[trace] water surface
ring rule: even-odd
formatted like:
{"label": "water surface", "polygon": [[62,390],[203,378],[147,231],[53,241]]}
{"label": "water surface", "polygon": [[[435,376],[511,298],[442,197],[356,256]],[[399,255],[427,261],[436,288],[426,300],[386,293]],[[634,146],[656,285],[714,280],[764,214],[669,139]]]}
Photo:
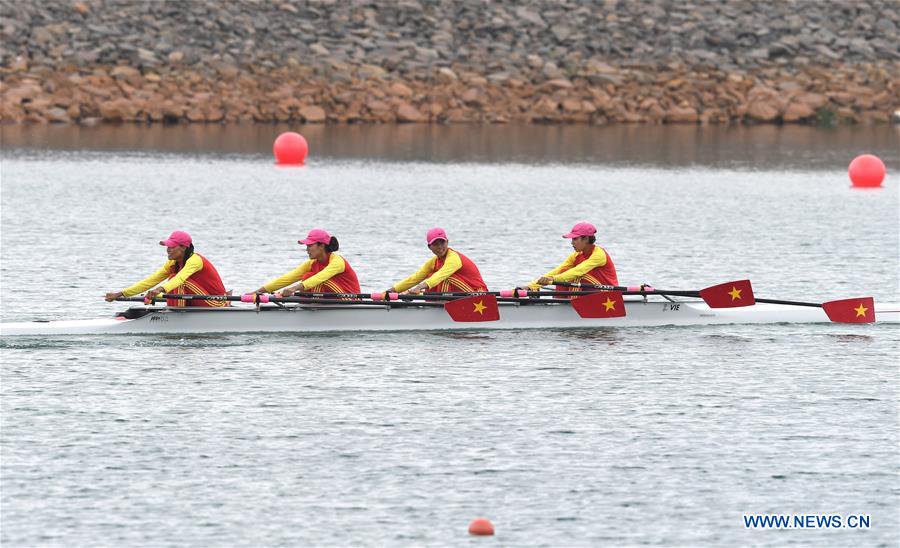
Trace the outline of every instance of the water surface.
{"label": "water surface", "polygon": [[[82,337],[2,340],[2,473],[0,542],[11,547],[113,544],[121,546],[451,545],[499,542],[504,545],[896,545],[898,538],[898,402],[900,339],[897,326],[828,324],[430,333]],[[127,139],[112,147],[86,139],[83,149],[48,140],[49,127],[12,144],[3,130],[1,235],[2,321],[99,317],[120,309],[99,297],[145,276],[165,259],[158,241],[174,229],[186,229],[233,290],[246,291],[295,266],[305,255],[295,241],[314,225],[337,235],[365,290],[382,290],[428,258],[423,232],[435,224],[447,228],[452,245],[476,261],[491,289],[511,288],[551,268],[569,252],[560,235],[580,219],[593,221],[624,282],[692,289],[747,276],[760,297],[815,300],[872,294],[878,301],[899,302],[897,155],[888,142],[858,133],[809,133],[802,140],[772,141],[770,133],[744,133],[745,146],[716,132],[689,139],[664,127],[619,145],[625,159],[610,159],[599,134],[570,157],[571,147],[512,146],[488,129],[471,128],[455,151],[392,148],[390,141],[344,154],[341,143],[365,144],[366,132],[331,133],[304,169],[275,169],[260,137],[231,146],[200,138],[196,147],[165,144],[189,142],[194,128],[146,129],[147,150]],[[745,530],[742,514],[871,514],[869,530]],[[846,182],[846,159],[877,144],[894,175],[880,191],[856,192]],[[496,539],[469,539],[467,522],[483,514],[496,524]],[[556,143],[570,128],[533,128],[522,143]]]}

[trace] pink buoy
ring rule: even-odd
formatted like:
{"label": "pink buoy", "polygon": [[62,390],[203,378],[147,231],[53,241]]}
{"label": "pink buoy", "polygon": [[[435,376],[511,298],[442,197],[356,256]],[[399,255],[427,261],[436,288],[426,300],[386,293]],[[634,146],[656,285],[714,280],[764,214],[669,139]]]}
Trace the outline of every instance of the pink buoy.
{"label": "pink buoy", "polygon": [[298,133],[292,132],[286,132],[279,135],[274,142],[273,147],[273,151],[277,165],[304,165],[308,152],[308,144],[305,138]]}
{"label": "pink buoy", "polygon": [[853,186],[858,187],[880,187],[886,175],[886,169],[885,165],[881,159],[874,155],[868,154],[864,154],[856,157],[849,165],[848,172]]}

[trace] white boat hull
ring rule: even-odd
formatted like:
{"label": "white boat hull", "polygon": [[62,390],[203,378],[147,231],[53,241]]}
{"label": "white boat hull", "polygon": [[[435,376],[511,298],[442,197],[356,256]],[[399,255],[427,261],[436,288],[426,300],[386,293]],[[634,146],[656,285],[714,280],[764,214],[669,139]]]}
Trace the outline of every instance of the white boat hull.
{"label": "white boat hull", "polygon": [[[304,305],[285,307],[266,306],[258,312],[252,308],[155,308],[135,319],[113,318],[107,319],[0,323],[0,336],[33,336],[111,334],[163,334],[273,332],[305,333],[310,332],[450,330],[492,329],[581,328],[688,325],[801,323],[829,323],[828,318],[822,308],[764,304],[741,308],[711,309],[702,301],[673,302],[651,301],[626,301],[626,317],[594,319],[581,318],[568,303],[530,304],[500,303],[500,321],[470,323],[454,322],[441,307],[397,307],[362,305]],[[876,323],[900,323],[900,304],[876,305]]]}

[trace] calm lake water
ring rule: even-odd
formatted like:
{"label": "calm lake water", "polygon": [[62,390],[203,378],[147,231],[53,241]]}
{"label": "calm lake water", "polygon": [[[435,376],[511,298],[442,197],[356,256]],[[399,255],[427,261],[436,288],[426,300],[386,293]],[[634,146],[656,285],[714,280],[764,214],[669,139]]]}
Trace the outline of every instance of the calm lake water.
{"label": "calm lake water", "polygon": [[[0,339],[2,415],[0,498],[0,542],[5,546],[196,546],[497,545],[508,546],[701,545],[896,546],[900,540],[899,326],[830,324],[431,333],[78,337]],[[453,246],[477,262],[491,290],[508,288],[533,278],[561,261],[570,249],[560,235],[582,218],[598,225],[600,241],[615,260],[621,282],[693,289],[747,276],[759,297],[814,300],[870,295],[883,302],[900,302],[900,200],[900,135],[897,128],[777,128],[393,127],[303,128],[313,150],[306,168],[274,167],[270,142],[285,127],[124,127],[114,128],[3,128],[0,238],[2,321],[102,317],[123,308],[100,298],[147,275],[166,259],[157,242],[174,229],[187,230],[234,291],[251,290],[306,258],[296,239],[315,226],[334,233],[366,290],[380,290],[417,268],[428,256],[423,233],[434,224],[446,227]],[[748,514],[870,515],[869,529],[748,529],[743,523]],[[851,190],[845,166],[862,151],[881,155],[890,170],[884,189]],[[468,537],[465,527],[477,516],[490,517],[498,533],[492,538]]]}

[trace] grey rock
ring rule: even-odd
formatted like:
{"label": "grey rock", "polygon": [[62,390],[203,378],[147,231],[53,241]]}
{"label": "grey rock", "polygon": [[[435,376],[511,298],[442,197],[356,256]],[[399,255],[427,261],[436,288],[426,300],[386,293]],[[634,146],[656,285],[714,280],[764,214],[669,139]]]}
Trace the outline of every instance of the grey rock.
{"label": "grey rock", "polygon": [[591,84],[598,85],[612,84],[613,85],[618,86],[622,84],[622,80],[620,77],[610,74],[589,74],[584,76]]}
{"label": "grey rock", "polygon": [[835,60],[841,59],[841,56],[833,51],[827,46],[823,44],[820,44],[815,47],[815,49],[818,53],[830,59]]}
{"label": "grey rock", "polygon": [[549,62],[544,64],[543,68],[541,69],[541,73],[544,77],[549,78],[558,78],[564,75],[563,71],[553,62]]}
{"label": "grey rock", "polygon": [[516,8],[515,12],[518,18],[537,27],[542,29],[547,27],[546,23],[543,19],[540,14],[521,5],[520,7]]}
{"label": "grey rock", "polygon": [[325,46],[320,43],[314,43],[309,46],[310,51],[318,55],[323,56],[327,56],[331,53]]}

